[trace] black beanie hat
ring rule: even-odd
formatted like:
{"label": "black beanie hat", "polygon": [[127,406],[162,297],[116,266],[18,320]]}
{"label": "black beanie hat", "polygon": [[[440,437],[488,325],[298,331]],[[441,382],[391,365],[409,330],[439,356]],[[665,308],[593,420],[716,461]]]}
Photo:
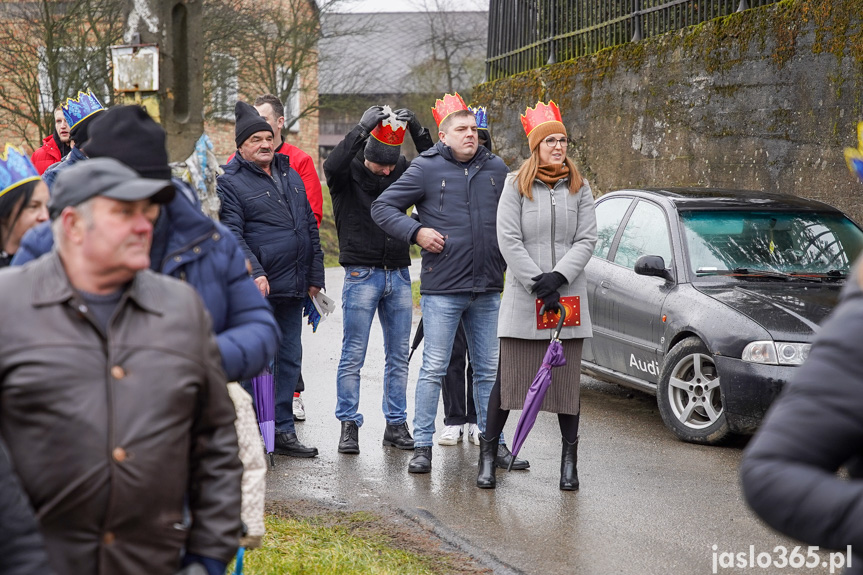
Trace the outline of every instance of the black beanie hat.
{"label": "black beanie hat", "polygon": [[262,118],[255,108],[245,102],[237,101],[235,107],[235,115],[236,119],[235,132],[235,141],[238,148],[253,134],[262,131],[267,131],[273,134],[272,128],[263,117]]}
{"label": "black beanie hat", "polygon": [[378,164],[387,165],[395,165],[399,159],[400,153],[400,146],[389,145],[382,142],[373,137],[369,137],[365,147],[364,154],[365,159]]}
{"label": "black beanie hat", "polygon": [[166,134],[163,128],[151,118],[143,107],[136,105],[114,106],[98,115],[89,128],[89,138],[85,151],[89,158],[108,157],[116,159],[134,170],[144,178],[161,179],[171,179],[171,174],[165,142]]}
{"label": "black beanie hat", "polygon": [[81,148],[88,139],[88,133],[89,127],[95,118],[102,116],[101,110],[100,113],[91,115],[83,119],[70,129],[70,140],[74,141],[76,147]]}

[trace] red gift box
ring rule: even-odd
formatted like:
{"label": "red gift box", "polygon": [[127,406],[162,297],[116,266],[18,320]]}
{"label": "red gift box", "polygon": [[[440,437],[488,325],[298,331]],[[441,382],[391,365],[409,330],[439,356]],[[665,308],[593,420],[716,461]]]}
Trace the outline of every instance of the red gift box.
{"label": "red gift box", "polygon": [[[566,296],[560,298],[560,306],[563,307],[566,315],[563,325],[563,327],[571,327],[580,325],[580,296]],[[550,312],[540,315],[540,310],[543,304],[541,299],[536,299],[536,321],[537,329],[552,329],[556,327],[561,315],[555,312]]]}

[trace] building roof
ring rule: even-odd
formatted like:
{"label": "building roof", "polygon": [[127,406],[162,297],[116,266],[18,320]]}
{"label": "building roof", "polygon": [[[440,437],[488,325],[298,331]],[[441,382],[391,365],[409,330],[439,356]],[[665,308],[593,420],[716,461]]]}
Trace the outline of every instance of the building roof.
{"label": "building roof", "polygon": [[319,44],[319,91],[320,95],[373,94],[395,94],[447,90],[445,85],[428,89],[428,82],[436,82],[423,75],[428,70],[436,52],[439,60],[444,51],[451,54],[451,60],[459,66],[468,63],[474,69],[485,60],[488,23],[488,12],[482,11],[464,12],[333,13],[321,15],[324,35]]}

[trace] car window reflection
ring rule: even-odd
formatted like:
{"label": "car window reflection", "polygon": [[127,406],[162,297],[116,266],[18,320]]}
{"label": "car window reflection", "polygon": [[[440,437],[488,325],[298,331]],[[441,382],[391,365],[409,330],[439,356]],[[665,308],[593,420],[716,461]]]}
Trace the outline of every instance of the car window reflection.
{"label": "car window reflection", "polygon": [[632,200],[629,198],[611,198],[596,204],[595,212],[597,223],[597,240],[593,254],[595,257],[606,258],[620,224],[627,211]]}
{"label": "car window reflection", "polygon": [[805,212],[703,211],[679,212],[685,235],[690,269],[697,275],[705,275],[722,270],[751,269],[796,274],[811,274],[846,273],[863,247],[863,232],[847,218],[839,214]]}
{"label": "car window reflection", "polygon": [[667,223],[663,211],[656,205],[640,201],[633,211],[626,225],[614,256],[614,262],[628,268],[633,269],[638,258],[644,255],[658,255],[664,259],[666,266],[671,266],[672,252]]}

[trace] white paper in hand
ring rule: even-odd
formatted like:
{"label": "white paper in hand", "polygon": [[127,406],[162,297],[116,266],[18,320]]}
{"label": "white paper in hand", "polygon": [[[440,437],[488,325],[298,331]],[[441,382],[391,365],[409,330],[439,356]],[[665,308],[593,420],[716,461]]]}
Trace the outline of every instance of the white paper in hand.
{"label": "white paper in hand", "polygon": [[328,297],[323,291],[319,291],[317,295],[312,299],[319,313],[321,314],[322,318],[335,310],[335,303],[333,299]]}

